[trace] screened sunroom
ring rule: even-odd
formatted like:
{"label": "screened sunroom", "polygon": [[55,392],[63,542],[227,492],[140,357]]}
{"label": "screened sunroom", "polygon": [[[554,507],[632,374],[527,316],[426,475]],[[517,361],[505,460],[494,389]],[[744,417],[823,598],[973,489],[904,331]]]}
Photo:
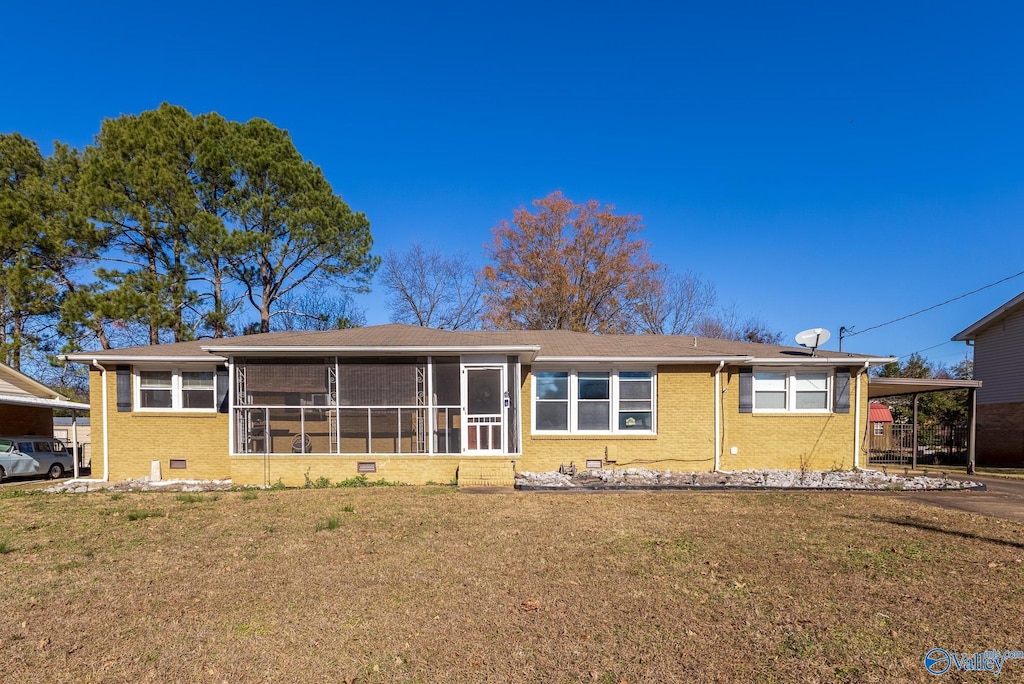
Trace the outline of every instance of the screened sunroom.
{"label": "screened sunroom", "polygon": [[472,361],[456,356],[404,357],[237,358],[233,360],[233,453],[238,454],[353,454],[429,455],[433,454],[508,453],[517,452],[516,404],[519,370],[518,357]]}

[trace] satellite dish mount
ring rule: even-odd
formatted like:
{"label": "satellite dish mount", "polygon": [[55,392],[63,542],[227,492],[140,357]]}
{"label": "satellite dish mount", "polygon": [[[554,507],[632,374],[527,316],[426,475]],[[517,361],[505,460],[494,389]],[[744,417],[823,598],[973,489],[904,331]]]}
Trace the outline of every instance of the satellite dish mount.
{"label": "satellite dish mount", "polygon": [[795,340],[800,346],[811,348],[811,356],[814,356],[817,348],[827,342],[830,338],[830,333],[827,329],[821,328],[813,328],[801,332],[795,335]]}

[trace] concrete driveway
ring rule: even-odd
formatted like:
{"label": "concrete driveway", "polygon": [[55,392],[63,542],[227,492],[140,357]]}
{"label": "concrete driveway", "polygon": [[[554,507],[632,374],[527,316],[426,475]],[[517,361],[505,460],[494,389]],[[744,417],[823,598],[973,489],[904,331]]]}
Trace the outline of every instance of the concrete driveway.
{"label": "concrete driveway", "polygon": [[897,496],[921,501],[939,507],[965,511],[1024,523],[1024,479],[1015,479],[980,476],[969,476],[964,478],[982,483],[987,487],[987,491],[939,491],[901,492]]}

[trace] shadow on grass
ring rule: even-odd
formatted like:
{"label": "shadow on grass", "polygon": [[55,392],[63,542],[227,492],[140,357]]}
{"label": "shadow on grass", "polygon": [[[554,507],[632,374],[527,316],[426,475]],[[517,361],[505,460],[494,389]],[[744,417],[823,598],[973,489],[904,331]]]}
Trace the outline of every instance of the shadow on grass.
{"label": "shadow on grass", "polygon": [[965,539],[971,539],[1020,549],[1024,549],[1024,542],[1020,542],[980,535],[972,532],[950,529],[919,521],[875,516],[871,516],[873,521],[928,531],[937,532]]}

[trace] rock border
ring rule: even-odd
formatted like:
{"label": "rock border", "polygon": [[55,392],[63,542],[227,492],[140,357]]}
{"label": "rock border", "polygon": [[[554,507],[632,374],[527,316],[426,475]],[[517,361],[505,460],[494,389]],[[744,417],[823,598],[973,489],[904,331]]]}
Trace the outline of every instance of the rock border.
{"label": "rock border", "polygon": [[949,477],[911,476],[883,473],[875,470],[833,471],[757,470],[679,473],[671,471],[658,471],[639,468],[621,470],[605,469],[580,471],[574,474],[559,472],[534,473],[524,472],[516,474],[515,489],[523,491],[593,491],[694,490],[829,491],[984,491],[988,488],[982,483]]}

